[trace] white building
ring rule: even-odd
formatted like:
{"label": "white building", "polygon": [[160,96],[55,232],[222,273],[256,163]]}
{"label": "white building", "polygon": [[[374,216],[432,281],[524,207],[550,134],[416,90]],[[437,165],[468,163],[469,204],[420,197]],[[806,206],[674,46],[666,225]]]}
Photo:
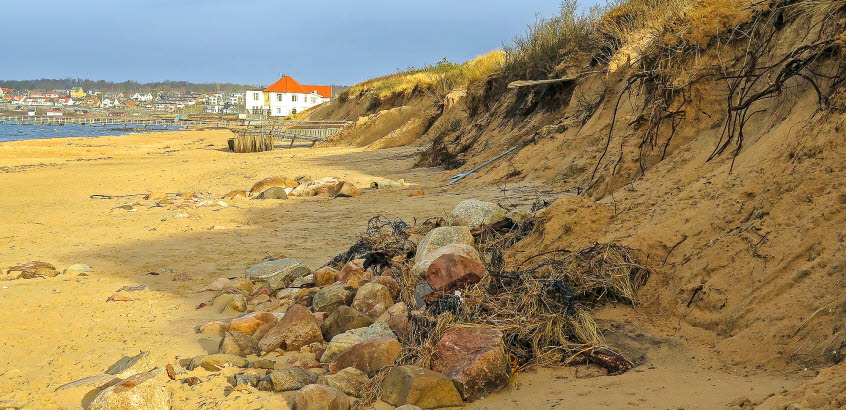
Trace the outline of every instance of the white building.
{"label": "white building", "polygon": [[320,86],[302,85],[289,76],[284,76],[277,82],[263,90],[256,90],[246,91],[246,111],[255,113],[268,112],[272,116],[286,116],[294,114],[330,100],[332,96],[331,86]]}
{"label": "white building", "polygon": [[144,94],[137,92],[136,93],[132,95],[131,99],[135,101],[142,102],[149,102],[153,101],[153,95],[149,92]]}

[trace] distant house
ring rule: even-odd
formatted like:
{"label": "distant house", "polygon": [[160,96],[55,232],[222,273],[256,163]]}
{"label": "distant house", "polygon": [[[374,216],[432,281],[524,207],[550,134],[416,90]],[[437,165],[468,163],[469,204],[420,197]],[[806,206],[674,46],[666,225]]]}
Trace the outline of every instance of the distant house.
{"label": "distant house", "polygon": [[108,115],[110,117],[124,117],[128,114],[125,112],[109,112]]}
{"label": "distant house", "polygon": [[46,113],[47,116],[63,116],[65,112],[62,110],[54,109],[50,109],[52,110],[48,110]]}
{"label": "distant house", "polygon": [[149,102],[153,101],[153,96],[150,92],[141,94],[143,93],[135,92],[131,97],[132,100],[140,102]]}
{"label": "distant house", "polygon": [[29,91],[27,94],[28,97],[37,97],[52,98],[56,98],[60,97],[64,95],[65,94],[57,91]]}
{"label": "distant house", "polygon": [[300,84],[290,76],[283,76],[279,81],[262,90],[251,90],[246,92],[246,109],[255,113],[269,111],[270,116],[286,116],[298,113],[312,107],[329,101],[332,96],[331,86],[316,86]]}
{"label": "distant house", "polygon": [[76,102],[70,97],[59,97],[54,100],[55,105],[74,105]]}
{"label": "distant house", "polygon": [[90,97],[86,97],[82,102],[82,105],[89,107],[99,107],[100,105],[100,100],[98,97],[92,96],[88,96]]}
{"label": "distant house", "polygon": [[72,98],[78,100],[82,100],[86,95],[86,94],[82,87],[74,87],[70,92],[71,99]]}
{"label": "distant house", "polygon": [[130,108],[137,108],[137,104],[131,101],[124,101],[122,104],[127,107]]}

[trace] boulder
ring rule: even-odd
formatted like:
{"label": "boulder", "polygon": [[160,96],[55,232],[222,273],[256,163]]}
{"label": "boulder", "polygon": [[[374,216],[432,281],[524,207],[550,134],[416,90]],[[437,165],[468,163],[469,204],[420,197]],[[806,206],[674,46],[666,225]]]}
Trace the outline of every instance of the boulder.
{"label": "boulder", "polygon": [[255,197],[254,199],[263,200],[284,200],[289,198],[284,188],[278,187],[273,187],[265,190]]}
{"label": "boulder", "polygon": [[260,379],[258,375],[251,373],[239,373],[234,376],[235,386],[247,385],[252,387],[256,387]]}
{"label": "boulder", "polygon": [[318,375],[312,371],[299,367],[289,367],[282,369],[273,371],[269,376],[271,382],[272,390],[277,392],[297,390],[307,385],[315,383],[317,381]]}
{"label": "boulder", "polygon": [[506,218],[508,212],[497,204],[473,199],[469,199],[461,202],[454,208],[451,214],[451,221],[453,225],[462,225],[467,226],[473,229],[498,222]]}
{"label": "boulder", "polygon": [[347,305],[352,297],[352,293],[345,284],[335,284],[323,288],[316,293],[313,297],[312,305],[315,311],[324,312],[331,314],[333,310],[342,305]]}
{"label": "boulder", "polygon": [[395,334],[402,336],[408,332],[409,328],[408,308],[405,302],[401,302],[393,305],[387,309],[387,311],[377,318],[376,322],[385,322]]}
{"label": "boulder", "polygon": [[231,200],[239,197],[243,197],[245,198],[247,197],[247,193],[243,190],[234,190],[222,196],[222,200],[223,199]]}
{"label": "boulder", "polygon": [[[445,292],[450,292],[463,289],[469,285],[477,283],[487,274],[487,270],[481,262],[478,254],[473,248],[471,252],[467,249],[465,253],[443,253],[428,266],[425,275],[426,281],[431,285],[434,290]],[[444,248],[455,247],[456,245],[448,246]],[[440,250],[432,253],[440,253]],[[466,252],[470,253],[469,257]]]}
{"label": "boulder", "polygon": [[391,296],[395,299],[399,296],[400,288],[398,282],[393,277],[387,276],[374,276],[370,281],[374,283],[378,283],[386,287],[390,292]]}
{"label": "boulder", "polygon": [[330,341],[337,335],[345,332],[349,330],[370,326],[374,322],[371,318],[357,310],[347,306],[340,306],[331,313],[321,325],[321,330],[325,340]]}
{"label": "boulder", "polygon": [[231,320],[229,324],[226,326],[226,330],[231,331],[236,331],[248,335],[253,335],[258,328],[267,323],[276,324],[277,318],[273,314],[265,312],[254,312]]}
{"label": "boulder", "polygon": [[[393,305],[393,299],[390,292],[387,287],[378,283],[370,282],[361,286],[357,292],[352,303],[352,308],[364,313],[373,318],[377,317],[383,313],[389,306]],[[379,313],[371,313],[376,307],[381,305],[381,310],[375,310]]]}
{"label": "boulder", "polygon": [[447,245],[454,244],[466,245],[472,248],[474,240],[469,228],[465,226],[453,226],[449,227],[440,227],[432,230],[419,242],[416,253],[414,266],[411,271],[421,276],[425,272],[430,262],[436,258],[430,256],[431,253]]}
{"label": "boulder", "polygon": [[322,363],[329,363],[342,352],[355,345],[364,341],[359,335],[353,333],[345,332],[333,337],[318,360]]}
{"label": "boulder", "polygon": [[435,260],[444,255],[449,254],[459,255],[475,261],[481,264],[482,263],[481,258],[478,252],[473,246],[462,244],[449,244],[428,253],[425,256],[416,258],[415,263],[412,267],[412,272],[422,277],[425,277],[425,275],[431,265]]}
{"label": "boulder", "polygon": [[316,384],[312,384],[304,387],[296,393],[294,408],[298,410],[346,410],[350,409],[350,399],[340,390],[330,386]]}
{"label": "boulder", "polygon": [[255,193],[263,192],[270,188],[274,187],[285,188],[296,188],[300,185],[297,182],[288,178],[280,177],[271,177],[260,181],[256,183],[251,187],[250,192],[250,196],[257,194]]}
{"label": "boulder", "polygon": [[105,373],[116,377],[123,378],[136,374],[149,371],[155,367],[153,359],[149,355],[149,351],[142,351],[137,355],[129,357],[125,356],[108,368]]}
{"label": "boulder", "polygon": [[259,353],[259,349],[258,342],[250,336],[237,331],[227,331],[219,345],[219,353],[224,354],[236,355],[243,357]]}
{"label": "boulder", "polygon": [[432,364],[432,370],[442,373],[451,378],[465,400],[473,401],[504,388],[510,377],[510,368],[502,332],[496,329],[480,326],[471,327],[455,327],[448,330],[436,346],[436,358]]}
{"label": "boulder", "polygon": [[94,269],[88,265],[84,264],[73,264],[65,269],[63,272],[65,274],[69,274],[78,275],[82,274],[89,275],[94,273]]}
{"label": "boulder", "polygon": [[329,368],[330,372],[337,372],[348,367],[353,367],[369,375],[373,375],[380,370],[385,367],[393,365],[396,360],[399,356],[402,350],[401,344],[395,338],[378,338],[359,343],[345,350],[338,355],[331,364]]}
{"label": "boulder", "polygon": [[349,367],[339,371],[332,375],[319,376],[317,383],[320,384],[330,386],[338,389],[348,395],[361,398],[365,394],[369,381],[369,379],[365,373],[353,367]]}
{"label": "boulder", "polygon": [[345,181],[334,177],[328,177],[309,182],[297,187],[288,195],[293,196],[307,197],[319,195],[324,196],[329,196],[333,197],[337,195]]}
{"label": "boulder", "polygon": [[354,259],[346,264],[338,274],[335,280],[350,284],[353,288],[358,288],[362,282],[369,280],[372,276],[371,272],[366,272],[363,267],[364,259]]}
{"label": "boulder", "polygon": [[303,288],[315,285],[315,278],[314,274],[310,274],[303,276],[296,279],[290,284],[290,287],[297,288]]}
{"label": "boulder", "polygon": [[244,368],[248,366],[248,360],[239,356],[228,354],[212,354],[210,355],[202,355],[194,357],[189,363],[188,370],[194,370],[198,368],[202,368],[211,371],[218,371],[224,367],[232,366],[237,367]]}
{"label": "boulder", "polygon": [[212,307],[217,313],[232,312],[244,312],[247,307],[246,298],[243,294],[235,293],[223,293],[214,298],[212,302]]}
{"label": "boulder", "polygon": [[314,271],[314,278],[316,286],[321,287],[330,285],[334,283],[339,272],[332,268],[327,266]]}
{"label": "boulder", "polygon": [[415,298],[415,304],[414,309],[417,310],[426,308],[426,303],[424,298],[435,291],[432,288],[428,283],[424,282],[419,284],[415,286],[414,294]]}
{"label": "boulder", "polygon": [[464,406],[461,396],[452,382],[447,376],[431,370],[415,366],[399,366],[393,368],[385,377],[381,384],[381,399],[387,403],[396,406],[411,404],[426,409]]}
{"label": "boulder", "polygon": [[301,261],[293,258],[285,258],[285,259],[263,262],[249,268],[246,272],[246,278],[256,281],[263,281],[267,283],[271,289],[275,290],[287,287],[294,279],[311,274],[311,269]]}
{"label": "boulder", "polygon": [[290,307],[276,325],[265,334],[261,339],[259,343],[259,347],[262,352],[268,352],[278,348],[290,351],[298,350],[302,347],[315,342],[323,342],[323,337],[317,322],[309,309],[301,305],[295,304]]}
{"label": "boulder", "polygon": [[349,182],[344,182],[335,196],[342,197],[354,197],[362,195],[362,191]]}
{"label": "boulder", "polygon": [[136,374],[119,383],[109,387],[98,393],[90,404],[88,408],[94,410],[127,410],[134,409],[169,410],[171,405],[170,400],[170,394],[165,384],[166,376],[159,370]]}
{"label": "boulder", "polygon": [[215,321],[200,325],[196,328],[196,332],[205,336],[214,337],[223,337],[226,331],[226,324],[221,321]]}

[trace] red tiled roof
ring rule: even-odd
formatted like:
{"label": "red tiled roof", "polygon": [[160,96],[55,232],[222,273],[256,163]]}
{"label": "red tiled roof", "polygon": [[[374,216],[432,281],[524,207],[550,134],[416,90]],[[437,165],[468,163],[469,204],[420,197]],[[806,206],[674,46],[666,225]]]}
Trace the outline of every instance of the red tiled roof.
{"label": "red tiled roof", "polygon": [[263,90],[266,92],[291,93],[297,93],[308,94],[313,92],[317,92],[320,95],[327,98],[331,98],[331,86],[324,86],[302,85],[289,76],[285,76],[273,84]]}
{"label": "red tiled roof", "polygon": [[14,89],[10,88],[1,88],[4,93],[10,93],[14,91]]}

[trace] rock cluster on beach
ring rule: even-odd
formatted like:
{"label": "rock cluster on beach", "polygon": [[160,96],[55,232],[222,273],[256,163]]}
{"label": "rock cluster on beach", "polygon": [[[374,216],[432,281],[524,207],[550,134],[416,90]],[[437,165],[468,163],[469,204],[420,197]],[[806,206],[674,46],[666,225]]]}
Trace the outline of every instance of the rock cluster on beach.
{"label": "rock cluster on beach", "polygon": [[[257,263],[247,269],[243,278],[215,280],[201,290],[209,294],[208,300],[197,308],[214,316],[224,315],[232,318],[200,324],[195,330],[201,337],[217,342],[217,352],[196,356],[160,367],[141,360],[144,354],[118,366],[112,371],[74,383],[97,387],[90,408],[169,408],[172,404],[166,389],[206,382],[215,377],[225,378],[230,386],[241,391],[262,391],[284,395],[282,402],[295,409],[347,409],[371,393],[386,403],[404,408],[437,408],[458,406],[502,389],[512,375],[502,332],[480,324],[449,328],[437,343],[433,361],[426,368],[402,363],[404,352],[413,346],[403,344],[412,328],[411,315],[426,307],[425,302],[411,306],[400,300],[402,289],[396,278],[381,274],[385,271],[368,259],[351,259],[338,268],[325,266],[315,270],[299,259],[284,258]],[[467,225],[434,228],[417,244],[417,254],[409,264],[427,287],[415,289],[421,299],[434,292],[454,292],[477,282],[487,274]],[[488,223],[499,214],[475,202],[472,208],[460,207],[462,218],[482,224]],[[294,185],[296,180],[264,180],[250,191],[263,192],[285,184]]]}

